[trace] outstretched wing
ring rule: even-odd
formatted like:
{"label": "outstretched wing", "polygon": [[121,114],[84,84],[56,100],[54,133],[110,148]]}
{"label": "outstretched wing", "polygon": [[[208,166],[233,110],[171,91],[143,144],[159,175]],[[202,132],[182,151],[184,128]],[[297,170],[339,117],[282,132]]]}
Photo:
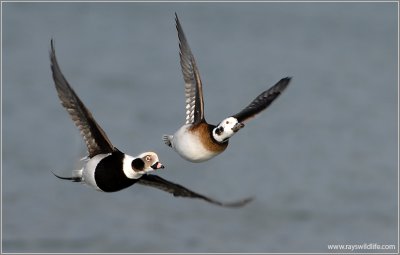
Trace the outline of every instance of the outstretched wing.
{"label": "outstretched wing", "polygon": [[240,112],[232,116],[240,122],[244,122],[249,120],[254,117],[262,111],[266,109],[287,87],[291,79],[290,76],[282,79],[277,83],[273,86],[267,90],[263,92],[258,96],[245,108]]}
{"label": "outstretched wing", "polygon": [[57,61],[53,44],[53,40],[51,40],[51,50],[50,55],[51,67],[53,78],[58,95],[62,105],[66,109],[73,121],[80,131],[86,144],[89,155],[90,158],[98,154],[110,153],[114,151],[114,147],[100,126],[96,122],[91,113],[85,106],[71,87],[62,73]]}
{"label": "outstretched wing", "polygon": [[201,199],[213,204],[225,207],[242,207],[254,199],[252,198],[248,198],[232,202],[221,202],[210,198],[192,191],[180,185],[166,180],[158,176],[148,174],[141,177],[137,183],[150,186],[164,191],[172,194],[176,197],[181,197],[194,198]]}
{"label": "outstretched wing", "polygon": [[186,118],[186,124],[196,124],[204,120],[204,113],[203,98],[202,83],[200,78],[200,74],[196,64],[195,59],[193,55],[189,46],[182,28],[179,21],[177,14],[175,13],[176,28],[178,33],[180,54],[180,62],[184,80],[185,84],[185,96]]}

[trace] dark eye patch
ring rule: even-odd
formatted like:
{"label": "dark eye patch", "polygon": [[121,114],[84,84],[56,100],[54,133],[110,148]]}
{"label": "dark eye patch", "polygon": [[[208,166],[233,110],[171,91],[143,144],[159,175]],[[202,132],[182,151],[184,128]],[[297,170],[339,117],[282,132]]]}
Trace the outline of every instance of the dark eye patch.
{"label": "dark eye patch", "polygon": [[215,130],[215,132],[217,135],[221,135],[222,132],[224,132],[224,128],[221,126]]}
{"label": "dark eye patch", "polygon": [[137,158],[133,160],[131,164],[132,168],[135,170],[139,170],[139,171],[143,170],[145,165],[144,161],[140,158]]}

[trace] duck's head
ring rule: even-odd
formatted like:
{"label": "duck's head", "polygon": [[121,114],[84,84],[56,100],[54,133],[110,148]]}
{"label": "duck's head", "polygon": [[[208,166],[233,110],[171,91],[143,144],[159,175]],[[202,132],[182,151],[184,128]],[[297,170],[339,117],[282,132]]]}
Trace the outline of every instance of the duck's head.
{"label": "duck's head", "polygon": [[159,159],[157,154],[153,152],[145,152],[135,157],[137,158],[125,155],[123,169],[125,173],[125,175],[129,178],[136,179],[141,177],[142,175],[155,170],[164,168],[164,165],[159,162]]}
{"label": "duck's head", "polygon": [[213,136],[215,140],[222,143],[225,142],[238,131],[245,126],[244,124],[240,122],[234,117],[228,117],[219,123],[219,125],[213,129]]}

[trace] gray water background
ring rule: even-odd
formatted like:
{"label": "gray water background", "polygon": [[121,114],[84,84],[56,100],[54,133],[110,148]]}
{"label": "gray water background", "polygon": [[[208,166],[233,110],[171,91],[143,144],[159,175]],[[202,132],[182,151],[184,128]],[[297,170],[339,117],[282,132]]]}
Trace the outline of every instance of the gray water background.
{"label": "gray water background", "polygon": [[[2,104],[3,108],[2,165],[2,252],[329,252],[327,244],[397,244],[397,94],[397,5],[392,3],[8,3],[3,3]],[[156,150],[167,169],[157,172],[160,176],[215,198],[226,201],[254,195],[256,200],[240,210],[222,208],[197,200],[177,198],[152,188],[136,185],[123,191],[111,194],[100,193],[83,185],[57,180],[50,171],[65,175],[78,166],[78,159],[86,154],[80,135],[57,98],[49,66],[50,38],[54,38],[59,63],[66,77],[116,146],[132,156],[147,150]],[[215,124],[246,106],[256,95],[286,76],[294,77],[288,89],[270,108],[233,137],[226,152],[208,162],[195,164],[183,160],[161,141],[162,134],[172,134],[184,121],[184,101],[183,82],[178,59],[178,45],[174,22],[174,12],[178,13],[203,79],[206,120]]]}

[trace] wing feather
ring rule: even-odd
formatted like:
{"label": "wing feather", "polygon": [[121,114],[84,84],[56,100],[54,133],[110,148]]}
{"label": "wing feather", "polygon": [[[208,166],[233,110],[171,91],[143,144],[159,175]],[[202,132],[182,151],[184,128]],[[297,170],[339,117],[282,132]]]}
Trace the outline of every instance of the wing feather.
{"label": "wing feather", "polygon": [[175,13],[176,28],[178,33],[180,54],[180,63],[183,76],[185,84],[185,88],[186,120],[186,124],[196,124],[200,122],[204,119],[204,108],[203,97],[202,84],[199,71],[197,67],[195,59],[192,53],[178,18],[177,14]]}
{"label": "wing feather", "polygon": [[97,123],[90,112],[82,102],[69,84],[62,73],[57,61],[53,44],[53,40],[51,40],[51,50],[50,55],[52,75],[58,95],[62,105],[66,109],[74,123],[79,130],[86,144],[89,155],[90,158],[98,154],[109,153],[114,152],[114,147],[103,130]]}
{"label": "wing feather", "polygon": [[146,174],[148,175],[143,175],[141,179],[137,183],[144,185],[150,186],[164,191],[173,194],[173,196],[178,197],[195,198],[204,200],[208,202],[219,206],[228,207],[242,207],[254,199],[252,198],[248,198],[232,202],[222,202],[205,196],[190,190],[180,185],[166,180],[158,176],[154,175]]}
{"label": "wing feather", "polygon": [[267,90],[263,92],[258,96],[246,107],[241,111],[233,116],[240,122],[245,122],[249,120],[254,117],[262,111],[266,109],[287,87],[291,79],[290,76],[282,79],[277,83],[273,86]]}

